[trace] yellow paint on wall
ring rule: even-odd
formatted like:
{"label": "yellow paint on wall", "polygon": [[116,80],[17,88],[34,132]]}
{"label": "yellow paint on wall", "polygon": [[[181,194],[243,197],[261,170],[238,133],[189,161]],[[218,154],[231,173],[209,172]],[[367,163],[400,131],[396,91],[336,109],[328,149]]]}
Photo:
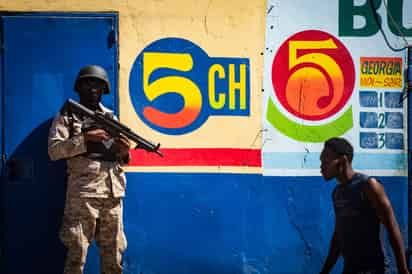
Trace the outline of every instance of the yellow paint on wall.
{"label": "yellow paint on wall", "polygon": [[[74,12],[83,11],[87,12],[114,11],[119,12],[119,60],[120,64],[119,77],[119,98],[120,120],[141,135],[160,143],[165,147],[174,148],[206,148],[210,147],[251,148],[260,148],[261,113],[261,97],[263,70],[263,58],[265,23],[265,1],[233,0],[152,0],[143,1],[139,0],[59,0],[0,0],[0,10],[7,11],[41,11]],[[136,114],[130,100],[128,83],[130,70],[136,57],[149,43],[165,37],[176,37],[188,39],[198,45],[212,57],[233,57],[248,58],[250,62],[250,117],[212,116],[198,129],[188,134],[176,136],[168,135],[157,132],[145,125]]]}

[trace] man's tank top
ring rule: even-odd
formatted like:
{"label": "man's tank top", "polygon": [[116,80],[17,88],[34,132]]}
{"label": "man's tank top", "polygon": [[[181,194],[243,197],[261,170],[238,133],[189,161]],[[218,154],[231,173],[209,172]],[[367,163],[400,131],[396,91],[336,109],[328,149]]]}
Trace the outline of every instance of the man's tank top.
{"label": "man's tank top", "polygon": [[344,273],[349,273],[353,271],[359,271],[371,269],[384,269],[384,257],[381,238],[380,227],[380,222],[376,213],[363,190],[368,181],[368,176],[357,172],[353,177],[351,181],[344,185],[337,185],[334,190],[332,195],[336,219],[336,230],[339,246],[344,259]]}

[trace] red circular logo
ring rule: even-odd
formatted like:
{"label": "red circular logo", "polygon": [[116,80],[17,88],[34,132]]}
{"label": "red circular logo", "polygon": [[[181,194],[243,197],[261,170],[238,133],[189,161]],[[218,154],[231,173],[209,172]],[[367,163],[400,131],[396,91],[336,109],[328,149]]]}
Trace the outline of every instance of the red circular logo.
{"label": "red circular logo", "polygon": [[353,92],[355,76],[354,64],[351,55],[344,45],[337,39],[328,33],[316,30],[310,30],[297,33],[286,40],[279,49],[274,59],[272,66],[272,81],[276,96],[284,108],[289,112],[295,116],[307,120],[316,121],[331,117],[344,107]]}

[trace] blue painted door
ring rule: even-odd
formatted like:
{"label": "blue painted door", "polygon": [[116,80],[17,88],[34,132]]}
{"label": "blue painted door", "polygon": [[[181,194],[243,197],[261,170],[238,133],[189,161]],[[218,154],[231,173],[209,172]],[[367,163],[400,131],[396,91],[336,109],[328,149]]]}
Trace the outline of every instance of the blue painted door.
{"label": "blue painted door", "polygon": [[118,56],[117,33],[117,13],[82,14],[42,13],[18,13],[1,15],[2,30],[1,79],[1,152],[3,156],[1,190],[1,225],[2,269],[0,273],[7,274],[18,274],[29,273],[33,274],[62,273],[65,250],[58,238],[58,231],[63,213],[65,194],[65,161],[52,162],[47,158],[47,134],[53,118],[67,98],[79,99],[72,88],[78,71],[82,66],[89,64],[97,64],[102,66],[108,71],[111,83],[112,93],[104,97],[104,104],[116,111]]}

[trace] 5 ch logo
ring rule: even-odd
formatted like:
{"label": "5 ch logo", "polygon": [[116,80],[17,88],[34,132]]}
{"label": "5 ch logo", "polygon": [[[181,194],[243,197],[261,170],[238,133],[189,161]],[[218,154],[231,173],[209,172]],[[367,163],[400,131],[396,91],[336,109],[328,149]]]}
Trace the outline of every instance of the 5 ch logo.
{"label": "5 ch logo", "polygon": [[278,104],[277,106],[271,98],[268,103],[266,117],[271,125],[290,138],[305,142],[322,142],[331,137],[340,136],[348,130],[353,127],[352,106],[347,107],[345,111],[337,117],[338,113],[346,107],[353,92],[355,76],[354,64],[349,52],[341,42],[330,34],[315,30],[308,30],[293,35],[282,44],[275,57],[272,66],[272,82]]}
{"label": "5 ch logo", "polygon": [[133,105],[140,118],[150,127],[165,134],[178,135],[189,133],[199,128],[212,115],[250,116],[250,91],[249,60],[241,58],[211,58],[197,45],[187,40],[179,38],[165,38],[156,41],[147,46],[136,58],[131,71],[129,81],[130,93]]}

